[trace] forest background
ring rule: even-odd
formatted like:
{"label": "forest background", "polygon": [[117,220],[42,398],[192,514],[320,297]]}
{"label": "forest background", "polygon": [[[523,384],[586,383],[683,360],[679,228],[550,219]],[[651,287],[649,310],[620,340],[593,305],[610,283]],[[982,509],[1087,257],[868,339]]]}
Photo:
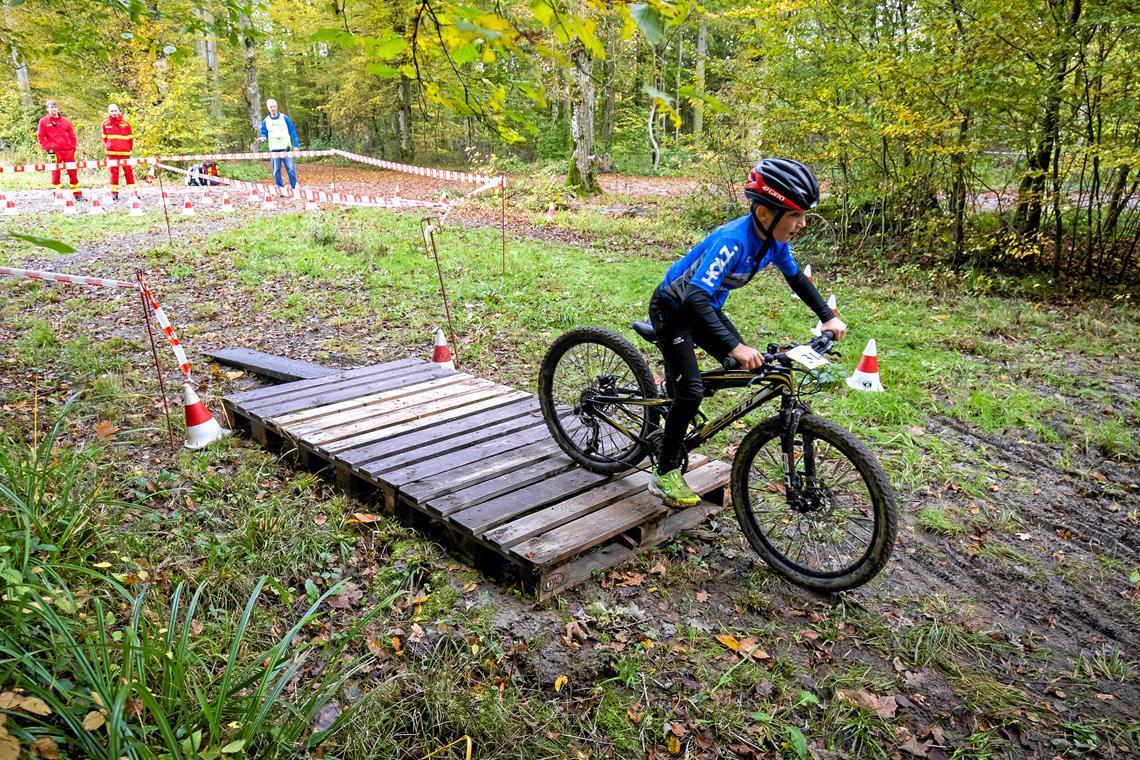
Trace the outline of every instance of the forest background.
{"label": "forest background", "polygon": [[761,155],[797,156],[816,169],[825,185],[823,215],[844,250],[894,249],[930,263],[1040,274],[1037,285],[1119,290],[1135,283],[1140,223],[1140,121],[1136,117],[1138,8],[1122,0],[851,0],[808,0],[615,3],[550,0],[481,4],[456,0],[306,0],[278,3],[231,0],[106,0],[91,3],[3,0],[3,34],[8,85],[0,94],[0,152],[17,161],[38,155],[33,134],[46,97],[58,98],[80,133],[80,155],[100,156],[97,127],[109,102],[118,102],[136,129],[138,153],[248,149],[269,96],[296,122],[303,147],[341,147],[420,164],[468,166],[525,174],[540,164],[565,170],[574,193],[590,193],[600,172],[689,174],[707,180],[691,203],[697,224],[715,224],[735,212],[742,173]]}

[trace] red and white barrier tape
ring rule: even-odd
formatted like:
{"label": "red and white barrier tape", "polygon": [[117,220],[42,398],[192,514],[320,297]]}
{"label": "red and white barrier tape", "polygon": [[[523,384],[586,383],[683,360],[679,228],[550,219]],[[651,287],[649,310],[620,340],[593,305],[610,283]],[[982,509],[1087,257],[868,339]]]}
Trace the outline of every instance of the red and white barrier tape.
{"label": "red and white barrier tape", "polygon": [[78,284],[100,287],[105,287],[138,290],[138,284],[133,282],[102,278],[69,275],[52,272],[5,267],[0,267],[0,276],[5,276],[36,280]]}
{"label": "red and white barrier tape", "polygon": [[144,280],[140,275],[138,284],[162,331],[173,351],[179,363],[179,367],[184,374],[187,382],[191,382],[191,366],[177,335],[161,307]]}
{"label": "red and white barrier tape", "polygon": [[[300,188],[296,191],[298,198],[308,201],[333,203],[338,205],[383,208],[405,208],[424,207],[435,208],[443,205],[436,202],[399,198],[388,198],[380,196],[366,196]],[[273,195],[275,200],[278,189],[274,186],[211,175],[207,177],[200,175],[206,179],[227,186],[258,191],[262,195]],[[191,175],[190,171],[158,162],[159,168],[184,175]]]}
{"label": "red and white barrier tape", "polygon": [[144,156],[119,159],[88,159],[64,162],[0,165],[0,174],[54,171],[58,169],[71,170],[104,169],[116,166],[148,166],[163,163],[193,161],[264,160],[283,157],[296,158],[326,157],[335,155],[388,170],[453,181],[481,185],[498,182],[499,178],[467,172],[459,172],[405,164],[378,159],[337,149],[319,150],[296,150],[285,152],[254,152]]}

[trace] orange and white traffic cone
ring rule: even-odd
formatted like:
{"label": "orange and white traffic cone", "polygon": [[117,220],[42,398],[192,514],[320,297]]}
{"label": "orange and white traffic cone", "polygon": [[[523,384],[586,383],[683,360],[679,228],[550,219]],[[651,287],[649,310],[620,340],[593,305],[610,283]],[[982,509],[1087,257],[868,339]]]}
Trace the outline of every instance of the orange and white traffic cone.
{"label": "orange and white traffic cone", "polygon": [[443,331],[442,329],[438,329],[435,339],[431,361],[448,369],[454,369],[454,362]]}
{"label": "orange and white traffic cone", "polygon": [[[812,273],[811,265],[807,264],[802,270],[805,276],[809,281],[814,283]],[[791,296],[795,299],[800,300],[800,298],[794,291]]]}
{"label": "orange and white traffic cone", "polygon": [[65,206],[64,197],[62,191],[58,190],[53,190],[53,196],[52,205],[56,207],[61,207]]}
{"label": "orange and white traffic cone", "polygon": [[184,204],[181,213],[182,216],[195,216],[196,213],[193,207],[189,197],[184,198]]}
{"label": "orange and white traffic cone", "polygon": [[13,200],[5,197],[4,193],[0,193],[0,213],[6,216],[14,216],[18,213]]}
{"label": "orange and white traffic cone", "polygon": [[221,211],[225,213],[232,212],[234,209],[233,205],[227,193],[223,193],[221,207]]}
{"label": "orange and white traffic cone", "polygon": [[186,426],[186,439],[184,446],[189,449],[200,449],[219,439],[231,433],[228,429],[222,428],[209,411],[188,382],[183,385]]}
{"label": "orange and white traffic cone", "polygon": [[847,386],[855,390],[869,392],[881,392],[885,390],[881,382],[878,367],[876,340],[870,339],[853,374],[846,379]]}
{"label": "orange and white traffic cone", "polygon": [[264,210],[272,210],[276,209],[276,203],[272,195],[267,193],[264,197],[261,208]]}
{"label": "orange and white traffic cone", "polygon": [[105,213],[106,209],[102,206],[98,195],[93,195],[88,210],[90,215],[96,215]]}
{"label": "orange and white traffic cone", "polygon": [[136,196],[132,200],[129,212],[129,216],[142,216],[143,212],[140,199]]}
{"label": "orange and white traffic cone", "polygon": [[546,215],[546,222],[551,224],[554,220],[555,208],[555,204],[552,200],[549,204]]}
{"label": "orange and white traffic cone", "polygon": [[392,197],[398,201],[401,199],[401,190],[399,185],[396,186]]}
{"label": "orange and white traffic cone", "polygon": [[304,199],[304,211],[319,211],[320,208],[317,202],[316,193],[314,192],[302,191]]}
{"label": "orange and white traffic cone", "polygon": [[[827,302],[828,307],[832,310],[833,316],[838,317],[837,304],[835,295],[831,294]],[[822,335],[822,323],[817,321],[817,325],[812,330],[812,334],[818,337]]]}
{"label": "orange and white traffic cone", "polygon": [[204,192],[200,200],[201,205],[208,206],[212,206],[214,202],[212,195],[208,187]]}
{"label": "orange and white traffic cone", "polygon": [[251,187],[249,193],[247,201],[251,204],[257,204],[262,200],[260,196],[256,187]]}
{"label": "orange and white traffic cone", "polygon": [[67,198],[65,202],[63,213],[65,215],[73,215],[78,213],[77,208],[73,199]]}

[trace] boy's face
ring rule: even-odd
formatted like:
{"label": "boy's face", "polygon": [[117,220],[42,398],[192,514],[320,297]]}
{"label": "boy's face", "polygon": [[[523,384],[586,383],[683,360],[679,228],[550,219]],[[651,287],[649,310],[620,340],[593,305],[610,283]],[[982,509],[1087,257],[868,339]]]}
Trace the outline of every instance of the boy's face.
{"label": "boy's face", "polygon": [[53,104],[47,107],[48,115],[54,118],[58,118],[60,115],[60,110],[57,104]]}
{"label": "boy's face", "polygon": [[[786,211],[772,232],[772,238],[781,243],[788,243],[806,224],[806,213],[796,211]],[[761,206],[757,210],[757,216],[765,229],[769,226],[775,214],[774,210]]]}

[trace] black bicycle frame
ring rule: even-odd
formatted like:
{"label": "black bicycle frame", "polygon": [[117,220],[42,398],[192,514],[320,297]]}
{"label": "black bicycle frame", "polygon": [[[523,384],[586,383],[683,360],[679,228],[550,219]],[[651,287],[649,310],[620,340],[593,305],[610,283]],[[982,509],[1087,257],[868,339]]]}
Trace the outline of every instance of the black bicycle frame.
{"label": "black bicycle frame", "polygon": [[[749,396],[714,420],[701,426],[685,438],[684,447],[687,452],[694,450],[731,424],[778,396],[792,397],[795,391],[790,368],[775,367],[762,374],[754,374],[750,372],[720,370],[701,373],[707,395],[713,395],[716,391],[727,388],[760,386]],[[661,407],[671,403],[671,398],[648,399],[638,396],[616,396],[598,395],[591,399],[592,404],[599,405]],[[647,443],[638,435],[607,414],[595,409],[594,415],[636,442]]]}

